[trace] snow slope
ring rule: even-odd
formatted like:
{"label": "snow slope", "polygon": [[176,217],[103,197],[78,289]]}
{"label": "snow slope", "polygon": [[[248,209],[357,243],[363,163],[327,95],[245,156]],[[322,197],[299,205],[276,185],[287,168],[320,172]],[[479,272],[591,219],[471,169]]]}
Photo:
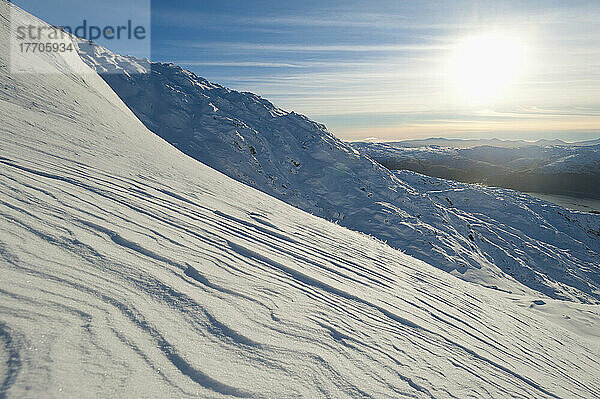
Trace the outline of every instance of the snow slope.
{"label": "snow slope", "polygon": [[[467,280],[516,292],[538,291],[552,297],[591,303],[600,302],[600,216],[573,213],[559,208],[539,205],[539,201],[506,193],[501,200],[494,201],[496,192],[492,190],[484,196],[491,204],[482,204],[476,199],[458,213],[448,201],[430,193],[428,187],[413,178],[410,184],[332,135],[323,126],[295,113],[284,111],[254,94],[236,92],[210,82],[172,64],[155,63],[114,54],[99,46],[80,42],[80,52],[84,61],[97,70],[146,126],[186,154],[238,180],[310,213],[336,222],[343,226],[372,235],[409,254]],[[508,205],[510,209],[497,225],[486,222],[485,209],[489,206],[504,210]],[[479,234],[481,225],[492,232],[489,244],[471,240],[470,236]],[[129,73],[143,69],[147,74]],[[521,246],[526,245],[529,250],[523,253]],[[519,218],[507,217],[518,213]]]}
{"label": "snow slope", "polygon": [[[310,215],[244,185],[180,153],[145,128],[96,74],[76,72],[86,69],[78,59],[46,54],[28,54],[25,62],[57,61],[52,75],[12,74],[0,67],[0,398],[68,397],[123,397],[382,398],[521,397],[526,398],[599,397],[598,307],[508,294],[468,284],[368,237]],[[8,2],[0,0],[0,21],[7,16]],[[6,63],[6,45],[0,41],[0,62]],[[6,38],[7,25],[1,22],[0,33]],[[31,17],[19,11],[16,16],[25,20]]]}

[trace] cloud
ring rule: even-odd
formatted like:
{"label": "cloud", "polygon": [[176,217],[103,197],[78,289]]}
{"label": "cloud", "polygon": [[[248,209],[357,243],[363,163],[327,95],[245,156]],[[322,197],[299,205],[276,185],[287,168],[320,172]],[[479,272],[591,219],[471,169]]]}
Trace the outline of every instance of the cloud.
{"label": "cloud", "polygon": [[176,64],[184,66],[212,66],[235,67],[254,67],[277,68],[309,68],[314,66],[308,63],[303,64],[299,63],[273,62],[237,62],[215,61],[172,61]]}
{"label": "cloud", "polygon": [[[355,2],[334,3],[324,0],[319,6],[302,8],[295,3],[281,3],[267,10],[257,9],[227,12],[218,4],[204,12],[169,10],[157,16],[158,24],[189,28],[184,32],[194,32],[185,40],[164,39],[155,42],[160,50],[178,53],[181,60],[177,62],[193,69],[200,74],[232,88],[256,92],[276,102],[280,106],[332,122],[338,133],[371,127],[377,128],[379,133],[362,134],[367,137],[396,132],[441,135],[448,130],[457,134],[473,134],[496,129],[500,132],[515,131],[539,131],[542,127],[552,132],[593,130],[600,111],[600,39],[599,4],[594,2],[563,5],[553,1],[552,5],[509,0],[500,3],[463,1],[388,2],[377,0],[357,6]],[[483,110],[465,103],[449,83],[448,58],[461,38],[491,31],[508,32],[512,35],[521,35],[528,46],[528,69],[505,98],[500,98]]]}
{"label": "cloud", "polygon": [[556,121],[536,118],[511,120],[503,122],[488,122],[465,120],[445,120],[417,123],[400,124],[377,127],[338,128],[335,123],[328,123],[327,118],[321,120],[328,125],[329,130],[344,140],[353,141],[361,141],[369,138],[376,137],[383,141],[395,140],[405,138],[420,138],[436,136],[443,132],[443,137],[466,138],[474,137],[501,138],[515,137],[520,138],[526,137],[530,139],[539,138],[561,138],[569,140],[595,139],[600,137],[600,130],[595,119],[574,117],[565,119],[558,123]]}
{"label": "cloud", "polygon": [[447,50],[452,47],[441,43],[433,43],[387,44],[310,44],[280,43],[222,42],[203,42],[180,40],[164,41],[165,44],[188,48],[195,48],[218,49],[224,50],[229,49],[253,51],[282,52],[407,52],[411,51],[422,52],[426,52],[438,50]]}

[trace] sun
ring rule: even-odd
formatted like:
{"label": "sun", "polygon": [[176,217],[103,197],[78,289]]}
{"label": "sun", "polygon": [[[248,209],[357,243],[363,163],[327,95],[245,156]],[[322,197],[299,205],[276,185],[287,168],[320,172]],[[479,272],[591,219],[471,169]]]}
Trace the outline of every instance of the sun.
{"label": "sun", "polygon": [[451,59],[450,72],[451,78],[461,97],[478,104],[491,102],[507,94],[509,90],[518,80],[524,71],[525,65],[525,46],[520,38],[508,34],[491,33],[469,37],[459,41]]}

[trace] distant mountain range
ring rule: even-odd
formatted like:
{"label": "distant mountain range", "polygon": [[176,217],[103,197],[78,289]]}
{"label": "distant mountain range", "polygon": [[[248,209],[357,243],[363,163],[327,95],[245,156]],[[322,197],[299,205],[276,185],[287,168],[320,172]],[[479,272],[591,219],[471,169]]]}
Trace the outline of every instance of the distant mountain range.
{"label": "distant mountain range", "polygon": [[554,145],[567,146],[587,146],[600,144],[600,138],[594,140],[590,140],[575,142],[568,142],[558,139],[541,139],[536,141],[516,140],[507,140],[494,138],[490,139],[459,139],[443,138],[434,138],[407,140],[390,142],[383,143],[395,147],[407,148],[436,146],[454,148],[467,148],[485,146],[490,146],[502,148],[516,148],[530,146],[550,146]]}
{"label": "distant mountain range", "polygon": [[[411,142],[406,148],[399,143],[352,143],[353,148],[357,149],[391,170],[410,170],[431,176],[471,183],[481,183],[491,186],[510,188],[526,192],[535,192],[566,195],[590,198],[600,198],[600,144],[594,144],[599,140],[567,144],[549,144],[545,141],[516,146],[516,142],[498,141],[499,145],[483,145],[453,148],[450,143],[467,144],[462,141],[447,140],[447,146],[432,145],[421,147],[411,146],[417,142]],[[438,138],[430,142],[441,142]]]}

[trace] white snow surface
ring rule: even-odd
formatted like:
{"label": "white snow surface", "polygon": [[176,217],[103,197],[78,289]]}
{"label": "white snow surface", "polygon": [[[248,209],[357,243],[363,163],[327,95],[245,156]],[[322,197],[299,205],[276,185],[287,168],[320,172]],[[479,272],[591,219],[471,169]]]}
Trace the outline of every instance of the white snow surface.
{"label": "white snow surface", "polygon": [[[240,93],[210,82],[176,65],[156,63],[113,54],[105,48],[80,41],[80,54],[86,63],[97,70],[136,115],[148,128],[191,157],[229,176],[310,213],[373,236],[421,260],[469,281],[513,292],[537,292],[555,298],[590,303],[600,303],[600,216],[572,212],[508,190],[498,190],[475,187],[431,191],[428,181],[392,173],[331,134],[321,125],[293,112],[283,111],[264,99],[251,93]],[[467,197],[460,208],[454,207],[452,199],[458,189]],[[110,73],[138,69],[140,64],[150,74]],[[431,149],[431,156],[436,157],[455,150]]]}
{"label": "white snow surface", "polygon": [[584,147],[584,149],[563,157],[538,169],[542,173],[555,173],[559,172],[582,173],[598,173],[600,170],[600,145],[595,145],[597,146]]}
{"label": "white snow surface", "polygon": [[[598,330],[600,318],[597,306],[499,292],[467,283],[367,236],[317,218],[240,183],[182,154],[145,128],[98,76],[85,70],[86,66],[75,58],[64,59],[51,75],[13,74],[0,67],[0,383],[0,398],[106,397],[391,398],[519,397],[526,398],[599,397],[600,390]],[[58,54],[29,54],[27,62],[47,62]],[[0,0],[0,18],[5,21],[10,5]],[[6,44],[0,40],[0,61],[6,66]],[[7,23],[1,22],[1,35],[8,36]],[[30,16],[17,10],[18,17],[27,20]]]}

